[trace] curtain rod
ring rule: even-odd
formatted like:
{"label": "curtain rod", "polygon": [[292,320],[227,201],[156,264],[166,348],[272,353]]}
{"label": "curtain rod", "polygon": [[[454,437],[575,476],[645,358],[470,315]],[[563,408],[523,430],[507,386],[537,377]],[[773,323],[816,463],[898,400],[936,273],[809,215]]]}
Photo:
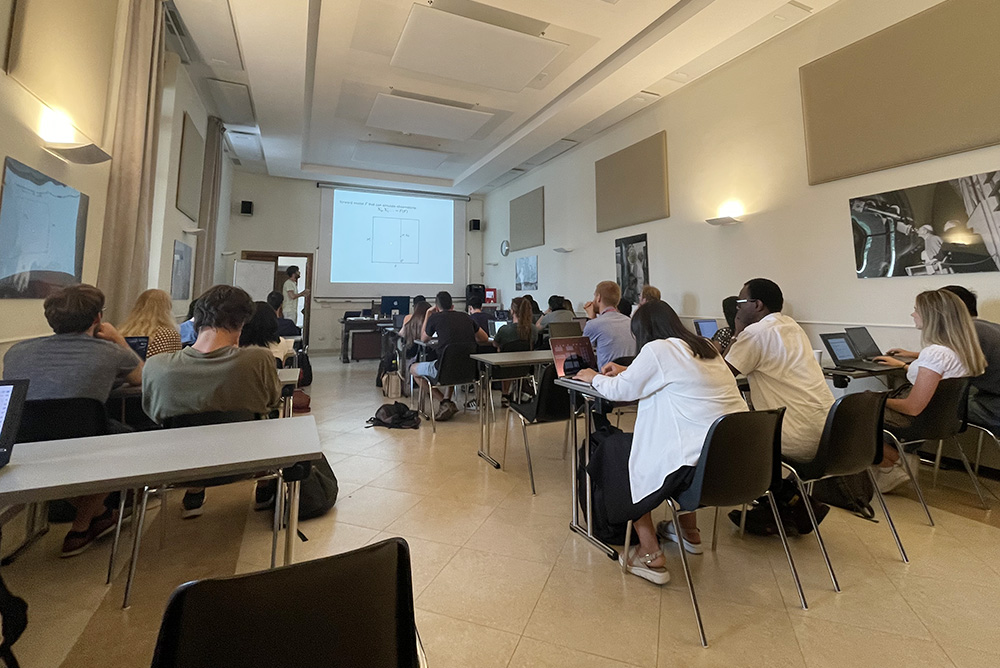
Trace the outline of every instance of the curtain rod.
{"label": "curtain rod", "polygon": [[392,194],[415,195],[434,198],[447,199],[467,202],[471,201],[471,197],[415,190],[372,187],[368,187],[332,182],[316,182],[317,188],[335,188],[379,194]]}

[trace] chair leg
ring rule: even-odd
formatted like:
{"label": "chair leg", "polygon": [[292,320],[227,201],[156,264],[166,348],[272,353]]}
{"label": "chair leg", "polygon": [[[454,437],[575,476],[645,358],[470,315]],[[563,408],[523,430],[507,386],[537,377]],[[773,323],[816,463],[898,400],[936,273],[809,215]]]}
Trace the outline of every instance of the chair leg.
{"label": "chair leg", "polygon": [[976,459],[974,470],[978,476],[979,470],[980,462],[984,436],[985,435],[983,431],[979,431],[979,436],[977,444]]}
{"label": "chair leg", "polygon": [[769,489],[766,493],[778,530],[778,533],[782,543],[793,579],[800,599],[801,606],[803,610],[808,610],[807,604],[799,577],[791,554],[783,524],[772,492]]}
{"label": "chair leg", "polygon": [[522,417],[521,421],[522,433],[525,449],[530,482],[533,496],[536,494],[535,484],[533,475],[533,471],[527,432],[527,424]]}
{"label": "chair leg", "polygon": [[112,577],[118,551],[122,525],[124,520],[124,511],[127,494],[127,490],[122,490],[118,506],[118,518],[115,528],[107,575],[106,584],[110,584]]}
{"label": "chair leg", "polygon": [[794,470],[789,468],[801,494],[803,502],[806,508],[820,549],[833,584],[834,590],[839,593],[841,589],[835,574],[824,542],[821,536],[819,525],[807,493],[806,488],[799,476]]}
{"label": "chair leg", "polygon": [[621,569],[623,574],[628,574],[628,567],[631,535],[633,526],[633,521],[628,519],[623,548],[621,555]]}
{"label": "chair leg", "polygon": [[990,507],[985,498],[979,484],[978,477],[974,471],[965,453],[960,441],[956,437],[955,442],[964,466],[972,481],[976,492],[979,497],[982,506],[984,510],[989,510]]}
{"label": "chair leg", "polygon": [[909,563],[909,561],[902,544],[896,528],[890,514],[882,493],[878,488],[872,468],[870,466],[867,471],[874,488],[874,493],[878,501],[892,534],[897,547],[904,563]]}
{"label": "chair leg", "polygon": [[271,570],[276,567],[277,560],[278,538],[282,523],[283,517],[283,504],[279,499],[283,498],[284,489],[283,472],[279,469],[276,475],[275,506],[272,527],[272,546],[270,564]]}
{"label": "chair leg", "polygon": [[904,449],[899,441],[891,433],[886,431],[885,433],[890,435],[897,450],[903,467],[909,477],[921,504],[928,519],[930,526],[934,526],[934,522],[921,490],[920,486],[914,473],[911,469]]}
{"label": "chair leg", "polygon": [[437,409],[434,404],[433,387],[428,384],[428,402],[430,406],[430,414],[432,426],[432,433],[436,434],[436,416],[435,416]]}
{"label": "chair leg", "polygon": [[[505,413],[504,436],[504,442],[503,453],[501,459],[501,470],[504,466],[507,449],[508,437],[511,419],[512,410],[508,407]],[[488,424],[487,429],[492,428]]]}
{"label": "chair leg", "polygon": [[[571,425],[569,420],[566,421],[564,439],[564,443],[562,455],[562,459],[565,460],[567,456],[569,446],[570,438],[570,429]],[[571,414],[570,420],[575,419]]]}
{"label": "chair leg", "polygon": [[717,546],[718,530],[721,512],[720,508],[716,505],[714,514],[713,531],[711,548],[713,552],[716,551]]}
{"label": "chair leg", "polygon": [[938,440],[935,458],[932,482],[932,486],[936,488],[937,486],[938,476],[940,468],[942,457],[943,446],[944,440]]}
{"label": "chair leg", "polygon": [[739,534],[742,538],[745,534],[745,522],[747,511],[747,505],[745,502],[742,507],[740,522],[739,527]]}
{"label": "chair leg", "polygon": [[[687,584],[698,628],[701,644],[703,648],[707,648],[708,644],[698,603],[689,567],[685,549],[681,541],[679,550],[685,577]],[[679,535],[682,535],[682,530],[679,521],[679,516],[678,509],[673,499],[668,499],[667,502],[671,513],[674,526]]]}
{"label": "chair leg", "polygon": [[[126,583],[122,609],[126,609],[129,607],[131,591],[137,565],[140,548],[143,527],[148,499],[151,490],[147,485],[143,490],[142,498],[139,508],[139,515],[137,521],[134,517],[133,522],[137,523],[134,529],[134,534],[132,552]],[[161,500],[161,516],[163,505]]]}

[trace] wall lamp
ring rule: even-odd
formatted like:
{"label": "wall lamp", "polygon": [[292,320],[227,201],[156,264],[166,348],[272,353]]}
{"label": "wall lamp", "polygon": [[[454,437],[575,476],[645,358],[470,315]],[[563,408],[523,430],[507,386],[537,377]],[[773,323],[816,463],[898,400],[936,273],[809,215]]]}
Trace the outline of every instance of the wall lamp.
{"label": "wall lamp", "polygon": [[733,199],[727,201],[720,205],[717,211],[717,217],[705,220],[708,224],[717,226],[732,225],[742,222],[741,218],[745,213],[745,208],[742,202],[738,200]]}

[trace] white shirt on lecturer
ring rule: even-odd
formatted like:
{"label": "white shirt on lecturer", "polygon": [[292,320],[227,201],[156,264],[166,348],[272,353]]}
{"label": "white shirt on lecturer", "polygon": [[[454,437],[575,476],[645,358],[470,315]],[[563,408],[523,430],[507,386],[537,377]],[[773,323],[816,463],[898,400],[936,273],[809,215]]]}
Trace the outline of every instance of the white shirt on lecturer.
{"label": "white shirt on lecturer", "polygon": [[781,313],[770,313],[760,321],[746,327],[733,342],[726,356],[726,361],[746,376],[750,386],[752,403],[756,409],[766,410],[786,407],[782,429],[782,454],[795,460],[806,461],[815,455],[825,424],[828,412],[834,401],[819,364],[814,357],[809,339],[803,329],[791,318]]}
{"label": "white shirt on lecturer", "polygon": [[596,376],[593,381],[594,388],[613,401],[639,401],[638,411],[629,459],[629,478],[633,502],[637,502],[661,488],[666,477],[683,466],[697,465],[707,432],[715,420],[723,415],[747,410],[732,373],[720,356],[708,360],[695,357],[689,346],[679,338],[650,341],[641,349],[633,362],[625,371],[614,377]]}
{"label": "white shirt on lecturer", "polygon": [[288,292],[298,293],[298,288],[295,281],[290,278],[283,283],[283,299],[282,312],[284,317],[297,323],[298,317],[298,298],[293,299],[289,299]]}

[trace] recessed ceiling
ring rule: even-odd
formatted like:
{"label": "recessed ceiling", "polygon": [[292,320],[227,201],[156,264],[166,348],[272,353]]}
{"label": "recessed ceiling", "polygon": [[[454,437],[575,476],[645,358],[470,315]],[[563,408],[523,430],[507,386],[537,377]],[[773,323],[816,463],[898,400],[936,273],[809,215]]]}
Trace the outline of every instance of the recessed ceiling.
{"label": "recessed ceiling", "polygon": [[[221,110],[234,119],[227,128],[259,137],[263,161],[256,164],[274,176],[423,189],[458,194],[484,191],[576,145],[830,5],[837,0],[635,0],[612,2],[605,0],[440,0],[417,2],[410,0],[284,0],[280,2],[173,0],[192,39],[187,45],[195,52],[189,70],[217,114]],[[249,106],[237,86],[248,85]]]}

